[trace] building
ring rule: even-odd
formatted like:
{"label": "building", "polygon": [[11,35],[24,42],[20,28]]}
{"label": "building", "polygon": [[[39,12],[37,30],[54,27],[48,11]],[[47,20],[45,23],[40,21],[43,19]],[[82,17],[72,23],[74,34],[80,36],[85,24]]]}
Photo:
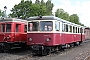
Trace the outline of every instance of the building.
{"label": "building", "polygon": [[85,39],[90,39],[90,28],[85,28]]}

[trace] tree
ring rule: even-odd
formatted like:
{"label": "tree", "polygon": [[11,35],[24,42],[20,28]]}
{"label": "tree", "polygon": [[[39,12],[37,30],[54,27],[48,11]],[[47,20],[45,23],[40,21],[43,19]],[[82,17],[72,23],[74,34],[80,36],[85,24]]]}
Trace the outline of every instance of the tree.
{"label": "tree", "polygon": [[37,0],[35,2],[35,4],[40,4],[40,2],[41,1]]}
{"label": "tree", "polygon": [[68,20],[69,22],[69,14],[62,9],[57,9],[55,13],[55,16],[65,20]]}
{"label": "tree", "polygon": [[21,0],[21,2],[17,5],[14,6],[11,11],[12,13],[9,15],[12,17],[16,17],[20,18],[20,17],[24,19],[30,16],[31,16],[30,13],[30,8],[31,10],[30,6],[32,6],[32,1],[30,0],[31,1],[27,0],[28,1]]}
{"label": "tree", "polygon": [[55,16],[60,18],[71,22],[77,24],[84,26],[85,25],[79,22],[79,18],[77,14],[73,14],[69,16],[69,14],[62,9],[57,9],[55,13]]}
{"label": "tree", "polygon": [[80,23],[79,24],[79,25],[84,26],[84,24]]}
{"label": "tree", "polygon": [[53,2],[52,4],[51,1],[52,0],[48,0],[46,3],[46,8],[47,12],[46,10],[47,14],[48,15],[52,15],[52,10],[54,6]]}
{"label": "tree", "polygon": [[41,4],[42,6],[46,6],[45,2],[43,1],[45,0],[41,0]]}
{"label": "tree", "polygon": [[[13,12],[11,14],[8,15],[12,17],[18,17],[18,18],[21,18],[24,19],[30,17],[30,16],[38,16],[38,15],[42,15],[43,16],[43,15],[51,15],[52,14],[52,8],[54,7],[52,6],[53,5],[53,3],[51,3],[51,0],[49,0],[46,3],[43,0],[41,0],[41,2],[38,0],[35,1],[35,3],[32,3],[32,1],[31,0],[26,0],[25,2],[24,0],[21,0],[21,2],[20,3],[16,5],[12,8],[11,12]],[[46,6],[49,5],[49,7]],[[46,5],[46,4],[48,4]],[[47,8],[46,7],[47,7]],[[50,8],[50,9],[49,9]],[[49,13],[48,13],[49,12]]]}
{"label": "tree", "polygon": [[42,6],[37,4],[33,4],[31,7],[30,13],[31,11],[30,15],[31,13],[31,16],[37,16],[42,15],[42,16],[46,14],[46,10],[45,6]]}
{"label": "tree", "polygon": [[4,11],[0,10],[0,17],[4,17]]}
{"label": "tree", "polygon": [[69,19],[70,17],[70,22],[76,23],[77,24],[81,24],[79,22],[79,18],[77,14],[74,14],[70,15]]}

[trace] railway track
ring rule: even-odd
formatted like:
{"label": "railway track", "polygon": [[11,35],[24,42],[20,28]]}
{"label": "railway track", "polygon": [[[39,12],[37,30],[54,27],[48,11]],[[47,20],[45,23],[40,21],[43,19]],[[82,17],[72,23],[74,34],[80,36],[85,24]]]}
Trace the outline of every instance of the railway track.
{"label": "railway track", "polygon": [[[65,56],[71,57],[69,55],[71,55],[71,53],[74,54],[75,50],[78,50],[80,48],[82,49],[82,48],[85,48],[86,49],[86,46],[88,46],[87,48],[90,46],[90,40],[85,41],[81,44],[81,46],[77,46],[73,48],[70,48],[70,49],[65,49],[65,51],[62,50],[62,51],[59,51],[55,53],[52,53],[50,55],[47,55],[47,56],[38,56],[36,55],[36,56],[34,56],[31,54],[31,51],[29,49],[16,49],[16,50],[12,50],[12,51],[10,51],[9,53],[0,53],[0,60],[54,60],[55,58],[56,60],[60,60],[60,59],[62,60],[63,59],[65,60],[64,58],[66,58],[67,60],[72,60],[72,59],[67,59]],[[61,58],[59,59],[59,57]],[[73,51],[74,51],[74,52]],[[72,53],[73,52],[73,53]],[[74,55],[73,55],[74,56]],[[64,58],[63,58],[64,57]],[[57,58],[57,59],[56,58]]]}
{"label": "railway track", "polygon": [[83,60],[90,60],[90,55],[88,56]]}

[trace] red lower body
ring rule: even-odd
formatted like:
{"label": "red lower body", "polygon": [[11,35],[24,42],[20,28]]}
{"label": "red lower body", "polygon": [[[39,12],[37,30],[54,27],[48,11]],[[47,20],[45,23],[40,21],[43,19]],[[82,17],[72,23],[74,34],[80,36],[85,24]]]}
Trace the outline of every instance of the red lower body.
{"label": "red lower body", "polygon": [[13,48],[26,46],[27,34],[21,33],[23,34],[19,33],[14,33],[10,32],[12,33],[1,33],[0,36],[0,50],[9,50]]}
{"label": "red lower body", "polygon": [[[83,41],[85,39],[85,35],[83,34],[76,34],[68,33],[70,34],[66,33],[28,33],[27,36],[27,45],[39,45],[50,46],[61,45],[69,43],[71,43],[79,41]],[[50,38],[50,41],[47,42],[47,40],[46,42],[47,38]],[[29,40],[29,38],[32,38],[32,41]],[[81,35],[82,35],[82,36],[81,37]]]}

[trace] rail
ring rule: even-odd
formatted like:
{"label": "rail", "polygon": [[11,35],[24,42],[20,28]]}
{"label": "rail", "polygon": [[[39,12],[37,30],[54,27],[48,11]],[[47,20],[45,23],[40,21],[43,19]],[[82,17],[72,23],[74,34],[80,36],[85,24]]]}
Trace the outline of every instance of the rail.
{"label": "rail", "polygon": [[90,55],[88,56],[83,60],[90,60]]}

